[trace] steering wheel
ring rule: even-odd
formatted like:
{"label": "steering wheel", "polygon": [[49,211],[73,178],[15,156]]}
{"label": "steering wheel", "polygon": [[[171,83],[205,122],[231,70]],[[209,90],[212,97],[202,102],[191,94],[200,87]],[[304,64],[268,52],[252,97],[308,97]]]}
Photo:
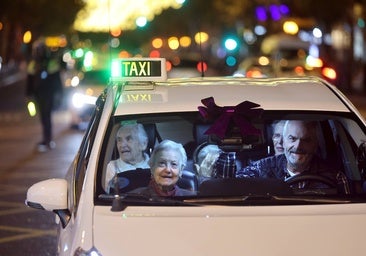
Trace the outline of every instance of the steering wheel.
{"label": "steering wheel", "polygon": [[336,188],[337,186],[335,182],[330,179],[330,178],[314,174],[299,174],[301,175],[296,175],[289,178],[285,181],[287,184],[291,185],[306,181],[313,181],[321,183],[326,185],[330,187],[331,188]]}

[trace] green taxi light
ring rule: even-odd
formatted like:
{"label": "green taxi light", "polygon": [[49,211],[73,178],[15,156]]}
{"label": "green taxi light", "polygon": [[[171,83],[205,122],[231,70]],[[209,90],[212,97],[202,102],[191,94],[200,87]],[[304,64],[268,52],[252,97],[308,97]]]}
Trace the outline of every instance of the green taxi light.
{"label": "green taxi light", "polygon": [[163,81],[167,79],[166,68],[166,62],[164,58],[120,58],[112,61],[111,70],[111,81]]}

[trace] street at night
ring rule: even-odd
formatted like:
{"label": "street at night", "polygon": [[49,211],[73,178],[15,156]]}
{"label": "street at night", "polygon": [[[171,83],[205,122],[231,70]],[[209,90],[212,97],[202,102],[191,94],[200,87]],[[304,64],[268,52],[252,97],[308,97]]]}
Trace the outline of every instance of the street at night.
{"label": "street at night", "polygon": [[366,213],[366,0],[341,1],[247,0],[114,0],[10,1],[0,2],[0,256],[46,256],[171,255],[280,255],[289,256],[362,254]]}
{"label": "street at night", "polygon": [[69,118],[66,111],[55,111],[54,116],[54,131],[56,146],[54,150],[43,153],[36,152],[36,145],[40,139],[41,128],[38,116],[30,117],[26,108],[24,93],[24,80],[18,80],[25,77],[20,74],[9,77],[15,82],[0,88],[1,107],[0,114],[0,203],[0,255],[32,255],[36,256],[45,255],[55,255],[57,250],[55,215],[49,212],[33,210],[25,205],[26,191],[33,183],[44,179],[64,176],[76,153],[81,141],[83,132],[71,130],[68,123]]}

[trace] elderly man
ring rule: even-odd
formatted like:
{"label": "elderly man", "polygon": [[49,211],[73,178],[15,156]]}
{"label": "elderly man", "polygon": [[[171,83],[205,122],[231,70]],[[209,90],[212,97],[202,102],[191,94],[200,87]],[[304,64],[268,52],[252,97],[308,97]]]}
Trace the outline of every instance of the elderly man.
{"label": "elderly man", "polygon": [[117,147],[119,154],[119,158],[115,160],[110,161],[107,166],[104,188],[108,193],[110,189],[110,182],[116,174],[126,171],[130,170],[134,170],[138,168],[144,169],[149,167],[148,160],[149,162],[149,156],[145,152],[148,142],[148,138],[145,130],[142,124],[134,124],[126,124],[121,126],[117,132],[116,139]]}
{"label": "elderly man", "polygon": [[[344,185],[344,179],[339,177],[342,175],[328,169],[327,166],[322,159],[318,157],[316,153],[318,148],[317,123],[297,120],[287,120],[284,126],[283,135],[283,143],[284,153],[259,160],[240,170],[236,173],[236,177],[254,177],[275,178],[285,180],[293,176],[301,174],[314,174],[326,177],[333,181],[336,184]],[[322,188],[327,186],[318,181],[309,181],[299,183],[299,188]]]}

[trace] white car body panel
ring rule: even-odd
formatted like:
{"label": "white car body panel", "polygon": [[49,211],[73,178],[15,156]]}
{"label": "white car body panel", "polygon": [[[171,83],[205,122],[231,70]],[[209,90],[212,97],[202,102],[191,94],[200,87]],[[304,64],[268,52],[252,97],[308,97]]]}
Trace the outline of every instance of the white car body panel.
{"label": "white car body panel", "polygon": [[[100,147],[96,146],[102,143],[110,114],[112,110],[113,104],[114,93],[108,96],[106,100],[105,109],[102,115],[97,134],[96,133],[95,143],[91,153],[91,157],[86,172],[83,188],[83,196],[81,196],[78,208],[78,214],[72,216],[72,218],[67,226],[60,234],[59,245],[60,255],[70,255],[70,252],[74,252],[79,246],[83,248],[90,248],[93,244],[93,211],[94,204],[93,199],[96,170]],[[110,88],[111,92],[116,88]]]}
{"label": "white car body panel", "polygon": [[329,205],[230,207],[217,206],[197,207],[128,207],[122,212],[111,212],[109,207],[95,207],[94,216],[95,220],[94,227],[96,246],[103,255],[148,255],[152,252],[161,255],[218,255],[335,255],[343,256],[352,254],[357,255],[363,255],[364,250],[363,239],[366,226],[366,204],[354,204],[350,205]]}
{"label": "white car body panel", "polygon": [[[200,87],[191,88],[195,83],[191,81],[185,83],[184,80],[178,83],[173,80],[166,86],[157,86],[154,90],[134,91],[125,91],[122,99],[123,103],[118,106],[116,113],[118,115],[129,114],[152,113],[178,111],[196,111],[198,105],[202,99],[207,97],[207,87],[210,87],[211,96],[215,98],[215,102],[221,106],[232,106],[234,101],[238,104],[245,100],[257,103],[263,108],[269,110],[310,110],[325,111],[330,110],[344,112],[350,112],[339,100],[336,95],[330,92],[329,87],[321,86],[317,83],[309,83],[309,80],[299,79],[292,79],[290,83],[288,79],[268,80],[262,79],[260,80],[254,79],[244,85],[240,78],[235,79],[231,78],[227,80],[223,79],[197,79],[196,84],[200,84]],[[245,97],[242,92],[246,93]]]}

